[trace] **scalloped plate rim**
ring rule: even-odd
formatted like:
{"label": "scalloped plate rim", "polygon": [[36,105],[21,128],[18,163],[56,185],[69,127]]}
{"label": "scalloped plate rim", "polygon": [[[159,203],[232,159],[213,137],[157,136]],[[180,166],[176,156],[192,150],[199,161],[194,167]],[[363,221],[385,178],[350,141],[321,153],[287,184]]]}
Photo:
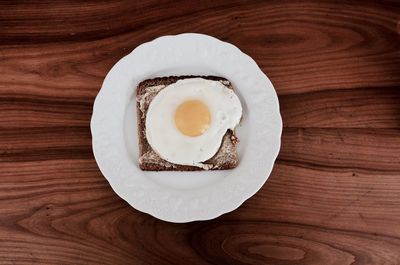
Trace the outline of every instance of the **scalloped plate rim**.
{"label": "scalloped plate rim", "polygon": [[276,112],[277,118],[276,123],[277,127],[275,128],[278,133],[278,138],[276,142],[275,151],[271,158],[273,162],[266,166],[265,167],[267,172],[261,185],[253,186],[253,188],[248,190],[246,194],[243,194],[237,202],[226,205],[217,211],[185,218],[177,216],[161,216],[157,214],[158,213],[151,208],[141,207],[128,198],[125,197],[121,189],[116,182],[113,182],[112,178],[106,175],[104,166],[99,161],[101,160],[100,155],[96,150],[96,129],[95,118],[96,108],[100,107],[98,104],[99,100],[102,96],[103,88],[107,79],[124,60],[129,60],[136,51],[147,45],[156,43],[161,40],[168,38],[193,37],[198,38],[210,38],[232,48],[233,47],[250,61],[257,66],[258,70],[262,73],[273,89],[271,81],[268,78],[261,70],[253,59],[231,43],[224,42],[214,37],[197,33],[184,33],[182,34],[161,36],[151,41],[139,45],[131,52],[119,60],[109,71],[104,80],[101,88],[94,102],[93,108],[93,112],[90,124],[92,136],[92,147],[95,158],[100,170],[118,196],[128,202],[131,206],[140,211],[151,215],[161,220],[178,223],[182,223],[194,221],[207,220],[215,218],[223,214],[233,211],[239,207],[248,199],[258,192],[258,191],[264,184],[268,178],[272,170],[280,149],[281,143],[280,139],[282,132],[282,122],[279,110],[279,101],[276,94],[276,92],[273,88],[274,97],[275,95],[274,103],[276,103]]}

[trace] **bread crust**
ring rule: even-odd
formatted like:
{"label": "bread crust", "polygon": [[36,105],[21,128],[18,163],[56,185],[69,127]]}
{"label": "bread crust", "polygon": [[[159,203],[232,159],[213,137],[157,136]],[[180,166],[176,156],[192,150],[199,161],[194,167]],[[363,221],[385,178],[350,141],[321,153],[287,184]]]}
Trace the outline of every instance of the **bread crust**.
{"label": "bread crust", "polygon": [[[159,77],[142,81],[136,88],[138,137],[139,141],[139,167],[145,171],[188,171],[211,170],[222,170],[235,168],[238,164],[239,161],[236,149],[237,138],[232,130],[228,130],[224,136],[220,147],[217,153],[212,158],[202,163],[206,165],[203,169],[195,166],[179,165],[171,163],[161,158],[151,147],[148,142],[145,134],[146,128],[145,123],[147,110],[152,100],[164,87],[176,82],[181,79],[194,78],[203,78],[208,80],[219,81],[229,88],[234,89],[228,79],[216,76],[194,76],[177,76]],[[151,91],[149,88],[156,88]]]}

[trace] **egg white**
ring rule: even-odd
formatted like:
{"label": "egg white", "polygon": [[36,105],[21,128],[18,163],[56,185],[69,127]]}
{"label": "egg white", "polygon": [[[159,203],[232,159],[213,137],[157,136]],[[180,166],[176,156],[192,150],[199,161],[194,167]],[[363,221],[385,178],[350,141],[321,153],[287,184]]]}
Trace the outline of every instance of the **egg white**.
{"label": "egg white", "polygon": [[[159,92],[152,101],[149,106],[146,117],[146,137],[148,142],[155,152],[159,154],[161,158],[172,163],[182,165],[188,165],[202,167],[202,163],[215,155],[219,150],[223,137],[228,129],[234,129],[241,119],[242,113],[242,107],[239,99],[233,91],[218,81],[207,80],[202,78],[181,79],[166,87]],[[202,135],[194,137],[187,136],[181,133],[176,127],[174,118],[176,109],[179,105],[188,100],[199,100],[208,106],[209,111],[211,115],[211,122],[210,126]]]}

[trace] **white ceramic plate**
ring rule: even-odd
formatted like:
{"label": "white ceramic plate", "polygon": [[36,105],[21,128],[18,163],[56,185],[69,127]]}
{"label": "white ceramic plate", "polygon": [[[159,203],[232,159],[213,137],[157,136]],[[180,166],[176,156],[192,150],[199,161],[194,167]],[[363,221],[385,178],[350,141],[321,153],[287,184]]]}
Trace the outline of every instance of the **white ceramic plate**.
{"label": "white ceramic plate", "polygon": [[[252,58],[240,51],[237,47],[207,35],[189,33],[173,36],[164,36],[139,46],[117,63],[109,72],[95,101],[91,123],[94,155],[101,171],[117,194],[138,210],[160,219],[172,222],[185,222],[211,219],[235,209],[259,190],[268,178],[279,151],[282,126],[278,100],[274,87]],[[138,145],[136,119],[135,87],[141,81],[151,77],[174,75],[192,75],[213,75],[225,77],[231,81],[243,104],[243,116],[241,124],[237,128],[236,133],[240,140],[238,147],[240,161],[238,167],[232,170],[188,172],[144,172],[138,168]]]}

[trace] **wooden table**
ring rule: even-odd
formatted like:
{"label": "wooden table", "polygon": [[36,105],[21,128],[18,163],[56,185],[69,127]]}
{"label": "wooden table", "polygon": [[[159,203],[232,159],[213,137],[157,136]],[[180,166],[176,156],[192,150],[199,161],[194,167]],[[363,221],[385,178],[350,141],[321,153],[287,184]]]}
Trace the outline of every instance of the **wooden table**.
{"label": "wooden table", "polygon": [[[2,1],[0,7],[0,264],[291,264],[400,264],[400,2],[396,1],[276,1],[213,1],[191,2],[145,1],[136,3],[132,1],[60,1]],[[94,99],[106,74],[117,61],[138,45],[162,35],[197,31],[212,35],[236,45],[255,59],[274,84],[279,95],[284,125],[281,151],[272,174],[262,189],[237,210],[214,220],[184,224],[165,223],[135,210],[116,195],[98,169],[92,153],[89,124]]]}

